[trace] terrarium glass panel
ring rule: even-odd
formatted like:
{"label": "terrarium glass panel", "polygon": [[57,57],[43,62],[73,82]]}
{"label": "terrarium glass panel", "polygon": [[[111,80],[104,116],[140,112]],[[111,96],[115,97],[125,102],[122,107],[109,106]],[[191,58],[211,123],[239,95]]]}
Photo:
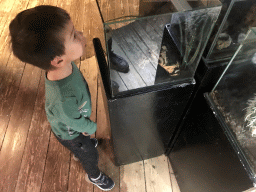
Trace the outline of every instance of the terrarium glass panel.
{"label": "terrarium glass panel", "polygon": [[207,44],[206,49],[204,53],[204,56],[209,64],[218,62],[222,62],[229,61],[243,40],[246,34],[250,27],[256,26],[256,0],[221,0],[222,5],[222,9],[220,13],[219,19],[217,21],[209,41]]}
{"label": "terrarium glass panel", "polygon": [[244,41],[240,45],[230,61],[221,77],[211,93],[209,95],[221,115],[223,120],[228,127],[226,132],[230,134],[232,142],[236,144],[241,151],[238,150],[239,155],[245,159],[249,166],[255,181],[256,165],[256,28],[252,28],[246,33]]}
{"label": "terrarium glass panel", "polygon": [[182,0],[155,1],[151,0],[125,1],[109,1],[97,0],[98,5],[102,18],[104,27],[106,54],[110,72],[112,90],[112,94],[115,95],[122,92],[170,82],[176,83],[188,79],[193,79],[195,71],[211,32],[218,18],[221,8],[221,3],[217,0],[204,0],[200,1]]}

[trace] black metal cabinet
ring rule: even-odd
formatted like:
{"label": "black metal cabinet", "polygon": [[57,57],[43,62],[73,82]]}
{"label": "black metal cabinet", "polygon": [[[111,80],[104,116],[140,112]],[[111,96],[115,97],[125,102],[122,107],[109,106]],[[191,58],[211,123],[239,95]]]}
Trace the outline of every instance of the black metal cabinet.
{"label": "black metal cabinet", "polygon": [[181,192],[241,192],[253,187],[253,183],[238,156],[226,134],[225,130],[216,117],[216,111],[212,111],[212,106],[206,101],[202,95],[196,99],[191,108],[191,110],[185,120],[183,128],[170,154],[168,155],[174,171]]}
{"label": "black metal cabinet", "polygon": [[[98,7],[102,18],[105,38],[106,55],[105,55],[99,40],[94,39],[95,50],[108,100],[112,136],[116,161],[118,165],[130,163],[154,157],[163,154],[176,131],[176,128],[185,110],[195,86],[194,74],[204,50],[214,25],[219,15],[221,8],[221,3],[217,0],[206,0],[194,3],[189,0],[175,0],[163,2],[146,2],[142,0],[137,1],[138,5],[132,12],[121,14],[114,6],[110,6],[107,12],[103,2],[97,0]],[[126,70],[122,70],[120,66],[121,61],[126,61]]]}
{"label": "black metal cabinet", "polygon": [[177,133],[170,145],[168,153],[180,187],[182,191],[226,191],[244,191],[254,186],[256,182],[256,141],[255,134],[256,128],[254,123],[256,115],[256,99],[255,95],[256,91],[256,78],[255,74],[256,70],[256,50],[255,46],[256,40],[256,28],[251,28],[246,35],[246,37],[241,44],[209,94],[205,93],[205,100],[202,93],[197,94],[183,121],[179,125]]}
{"label": "black metal cabinet", "polygon": [[177,84],[164,84],[161,86],[154,86],[138,89],[134,91],[130,91],[122,96],[111,98],[109,82],[109,74],[106,67],[106,62],[102,48],[99,39],[94,39],[95,50],[105,89],[107,95],[110,118],[111,128],[116,165],[126,164],[154,157],[164,154],[169,141],[172,137],[177,125],[195,86],[195,82],[193,79],[184,81]]}
{"label": "black metal cabinet", "polygon": [[194,82],[182,84],[184,86],[170,86],[169,88],[162,90],[161,89],[129,96],[112,100],[109,100],[109,106],[111,129],[113,141],[116,160],[118,165],[125,164],[150,158],[164,154],[165,149],[173,135],[177,124],[189,99],[194,87]]}

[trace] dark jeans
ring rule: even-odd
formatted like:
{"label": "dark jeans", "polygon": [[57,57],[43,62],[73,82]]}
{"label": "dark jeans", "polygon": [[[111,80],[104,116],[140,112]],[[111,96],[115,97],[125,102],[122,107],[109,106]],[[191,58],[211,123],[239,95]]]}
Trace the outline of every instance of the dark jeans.
{"label": "dark jeans", "polygon": [[95,147],[90,140],[90,136],[85,136],[82,134],[81,134],[76,138],[72,140],[64,140],[58,137],[54,134],[57,139],[61,144],[67,148],[72,152],[73,152],[75,156],[79,159],[84,169],[90,177],[95,178],[96,178],[100,175],[100,171],[98,167],[98,163],[99,157],[97,149]]}

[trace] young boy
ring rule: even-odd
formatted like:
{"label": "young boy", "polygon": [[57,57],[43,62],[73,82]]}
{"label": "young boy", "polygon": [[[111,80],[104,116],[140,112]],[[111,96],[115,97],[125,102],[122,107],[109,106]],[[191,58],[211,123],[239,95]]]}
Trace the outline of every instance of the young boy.
{"label": "young boy", "polygon": [[113,180],[99,170],[98,165],[98,153],[96,148],[97,144],[97,139],[90,139],[90,135],[95,133],[97,127],[95,123],[89,119],[91,112],[91,103],[89,90],[87,84],[79,70],[73,62],[75,60],[80,58],[84,54],[86,42],[82,32],[76,31],[68,13],[63,9],[53,6],[44,5],[35,7],[21,12],[12,20],[9,27],[11,39],[11,45],[14,55],[22,61],[33,65],[45,70],[45,107],[47,118],[51,125],[52,130],[59,142],[73,152],[75,156],[79,159],[88,175],[89,180],[101,189],[106,191],[111,190],[114,186]]}

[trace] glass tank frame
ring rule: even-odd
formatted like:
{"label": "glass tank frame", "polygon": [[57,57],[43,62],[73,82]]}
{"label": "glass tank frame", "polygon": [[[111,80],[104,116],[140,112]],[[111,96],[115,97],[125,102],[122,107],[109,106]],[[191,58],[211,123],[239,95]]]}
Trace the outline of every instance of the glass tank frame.
{"label": "glass tank frame", "polygon": [[[217,0],[200,0],[196,1],[186,0],[157,1],[149,0],[148,1],[142,0],[134,1],[133,4],[120,5],[112,1],[105,2],[101,0],[97,0],[99,11],[102,18],[104,30],[105,42],[106,57],[109,69],[112,97],[132,91],[138,91],[147,87],[153,87],[169,83],[175,84],[186,81],[192,81],[194,76],[195,71],[204,49],[219,15],[221,8],[221,3]],[[128,72],[123,72],[114,66],[113,55],[120,57],[128,63],[129,68]],[[159,78],[158,71],[164,69],[166,73]],[[171,45],[176,51],[168,49],[167,40]],[[166,30],[166,36],[163,35]],[[174,51],[176,55],[173,55]]]}
{"label": "glass tank frame", "polygon": [[205,50],[203,56],[209,65],[219,63],[228,62],[236,51],[243,40],[246,34],[250,27],[256,26],[256,1],[252,0],[221,0],[222,5],[223,4],[221,12]]}
{"label": "glass tank frame", "polygon": [[241,43],[226,67],[223,73],[211,92],[205,96],[210,102],[216,117],[220,122],[230,142],[233,146],[250,177],[256,185],[256,136],[255,138],[256,125],[255,121],[256,117],[256,54],[256,28],[252,26],[247,33],[243,42]]}

